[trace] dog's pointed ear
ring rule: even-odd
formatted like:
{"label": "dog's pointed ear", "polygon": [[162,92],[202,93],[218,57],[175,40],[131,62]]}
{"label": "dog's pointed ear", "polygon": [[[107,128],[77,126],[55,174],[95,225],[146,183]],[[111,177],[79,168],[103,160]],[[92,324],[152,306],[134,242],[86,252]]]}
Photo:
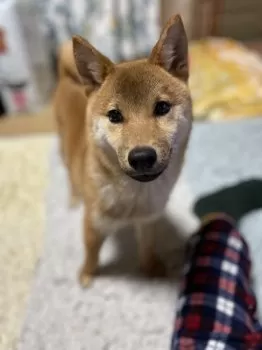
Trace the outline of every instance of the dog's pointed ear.
{"label": "dog's pointed ear", "polygon": [[188,57],[188,42],[187,37],[183,23],[180,15],[176,15],[171,17],[162,31],[162,32],[158,41],[154,47],[150,56],[149,61],[154,64],[159,65],[171,74],[183,80],[183,81],[187,81],[189,76]]}
{"label": "dog's pointed ear", "polygon": [[73,40],[73,50],[76,66],[79,74],[84,84],[87,85],[97,87],[101,85],[106,77],[114,68],[114,64],[106,57],[98,51],[86,40],[80,36],[74,36],[72,40]]}

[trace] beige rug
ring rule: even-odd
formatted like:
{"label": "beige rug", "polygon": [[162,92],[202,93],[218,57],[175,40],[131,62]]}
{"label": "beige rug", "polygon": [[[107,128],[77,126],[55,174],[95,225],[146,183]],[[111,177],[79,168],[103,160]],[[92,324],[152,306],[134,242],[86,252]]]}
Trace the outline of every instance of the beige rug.
{"label": "beige rug", "polygon": [[49,150],[53,139],[51,135],[38,135],[38,136],[0,138],[0,350],[14,350],[24,314],[25,307],[36,263],[41,251],[44,226],[44,199],[48,178],[48,168]]}

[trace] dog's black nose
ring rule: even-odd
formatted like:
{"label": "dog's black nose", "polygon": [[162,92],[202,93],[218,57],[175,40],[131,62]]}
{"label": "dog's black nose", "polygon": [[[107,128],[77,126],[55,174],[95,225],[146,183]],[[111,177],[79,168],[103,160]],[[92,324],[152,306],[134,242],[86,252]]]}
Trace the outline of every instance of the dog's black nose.
{"label": "dog's black nose", "polygon": [[128,160],[131,167],[135,170],[141,172],[151,170],[155,163],[157,159],[157,155],[156,152],[153,148],[149,147],[136,147],[132,150],[131,150],[128,156]]}

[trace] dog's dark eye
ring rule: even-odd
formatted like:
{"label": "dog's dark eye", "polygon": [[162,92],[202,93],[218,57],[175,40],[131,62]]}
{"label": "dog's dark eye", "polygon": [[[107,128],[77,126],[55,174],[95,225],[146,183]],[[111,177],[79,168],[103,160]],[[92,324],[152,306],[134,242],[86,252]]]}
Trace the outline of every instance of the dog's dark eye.
{"label": "dog's dark eye", "polygon": [[154,109],[154,115],[157,116],[161,116],[165,115],[169,112],[171,108],[171,104],[168,102],[164,101],[160,101],[156,103]]}
{"label": "dog's dark eye", "polygon": [[108,117],[111,123],[116,123],[114,124],[121,123],[122,123],[124,119],[123,116],[119,110],[115,109],[114,110],[110,110],[107,114]]}

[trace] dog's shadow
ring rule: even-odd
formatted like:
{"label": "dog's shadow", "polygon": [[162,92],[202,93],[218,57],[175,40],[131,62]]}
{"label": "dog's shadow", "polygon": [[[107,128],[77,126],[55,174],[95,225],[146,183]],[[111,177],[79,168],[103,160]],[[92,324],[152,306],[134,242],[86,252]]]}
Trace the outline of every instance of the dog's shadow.
{"label": "dog's shadow", "polygon": [[[130,227],[109,238],[107,243],[106,241],[103,250],[108,250],[106,246],[108,243],[114,251],[113,257],[105,263],[102,263],[98,272],[100,276],[126,276],[138,279],[145,279],[145,276],[141,272],[139,268],[139,263],[137,251],[137,246],[133,229]],[[167,267],[167,279],[179,277],[183,261],[186,239],[182,232],[165,216],[156,223],[156,252]]]}

